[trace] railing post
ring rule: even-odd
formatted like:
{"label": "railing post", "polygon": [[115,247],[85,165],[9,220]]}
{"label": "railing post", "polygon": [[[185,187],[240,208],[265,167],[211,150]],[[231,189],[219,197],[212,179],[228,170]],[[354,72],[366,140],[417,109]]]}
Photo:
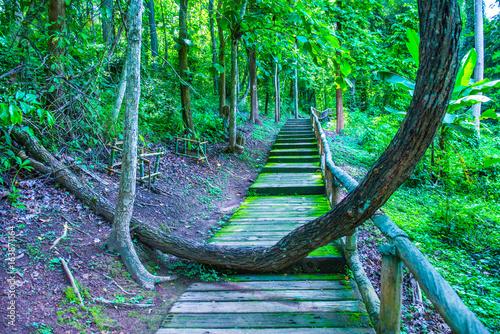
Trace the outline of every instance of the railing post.
{"label": "railing post", "polygon": [[402,300],[402,293],[403,265],[401,260],[397,255],[396,247],[391,244],[386,244],[379,247],[379,252],[382,256],[381,279],[380,317],[379,326],[379,333],[386,334],[400,333],[401,306]]}
{"label": "railing post", "polygon": [[357,227],[354,231],[354,233],[348,236],[346,236],[345,243],[345,250],[351,252],[353,252],[357,250],[358,234],[358,232]]}

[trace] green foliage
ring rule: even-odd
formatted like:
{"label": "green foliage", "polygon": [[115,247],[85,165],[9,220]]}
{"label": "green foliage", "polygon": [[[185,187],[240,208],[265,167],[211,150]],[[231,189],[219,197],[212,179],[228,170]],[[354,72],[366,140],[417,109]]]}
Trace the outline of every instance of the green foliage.
{"label": "green foliage", "polygon": [[227,277],[227,275],[218,271],[211,266],[192,262],[187,263],[183,262],[176,262],[170,266],[170,269],[180,275],[185,276],[189,278],[196,278],[200,279],[204,281],[218,281]]}

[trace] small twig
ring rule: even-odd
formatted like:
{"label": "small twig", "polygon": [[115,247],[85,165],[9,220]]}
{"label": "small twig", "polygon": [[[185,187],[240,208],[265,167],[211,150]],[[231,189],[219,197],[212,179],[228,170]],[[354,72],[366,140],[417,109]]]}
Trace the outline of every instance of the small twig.
{"label": "small twig", "polygon": [[61,236],[54,241],[52,245],[49,249],[49,251],[53,249],[61,240],[67,236],[67,232],[68,228],[67,225],[63,224],[64,228],[64,230],[62,236]]}
{"label": "small twig", "polygon": [[80,301],[80,305],[83,307],[84,307],[83,300],[77,287],[73,276],[66,262],[63,258],[59,258],[63,268],[69,280],[76,295]]}
{"label": "small twig", "polygon": [[138,304],[122,302],[116,302],[105,299],[101,297],[99,298],[94,298],[93,301],[99,303],[116,306],[136,307],[144,308],[155,307],[155,304]]}
{"label": "small twig", "polygon": [[131,295],[135,294],[133,293],[128,292],[121,287],[115,280],[111,281],[121,290],[125,293]]}
{"label": "small twig", "polygon": [[145,206],[147,206],[160,207],[160,205],[145,203],[143,202],[139,202],[137,203]]}
{"label": "small twig", "polygon": [[67,218],[65,216],[61,215],[61,217],[67,221],[67,222],[73,226],[73,230],[74,229],[78,231],[83,234],[88,235],[86,236],[92,237],[91,235],[77,228],[76,225]]}

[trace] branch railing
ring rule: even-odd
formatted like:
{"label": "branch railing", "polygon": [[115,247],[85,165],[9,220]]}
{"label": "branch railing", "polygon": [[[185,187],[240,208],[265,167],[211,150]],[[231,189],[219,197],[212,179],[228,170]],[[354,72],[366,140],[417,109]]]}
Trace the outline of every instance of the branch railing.
{"label": "branch railing", "polygon": [[[454,333],[490,333],[487,329],[474,314],[465,305],[451,286],[431,264],[409,239],[408,235],[393,222],[389,217],[379,210],[370,218],[374,224],[382,233],[389,243],[380,247],[379,252],[382,256],[381,279],[381,298],[379,299],[361,263],[357,250],[357,230],[352,235],[340,238],[348,265],[352,271],[372,323],[377,333],[400,333],[400,328],[402,293],[402,263],[404,263],[416,279],[428,298]],[[331,207],[336,206],[340,201],[340,190],[343,185],[349,193],[358,186],[358,182],[340,168],[334,164],[329,146],[319,118],[322,112],[311,107],[311,120],[318,146],[319,153],[321,157],[321,167],[325,181],[326,193]]]}

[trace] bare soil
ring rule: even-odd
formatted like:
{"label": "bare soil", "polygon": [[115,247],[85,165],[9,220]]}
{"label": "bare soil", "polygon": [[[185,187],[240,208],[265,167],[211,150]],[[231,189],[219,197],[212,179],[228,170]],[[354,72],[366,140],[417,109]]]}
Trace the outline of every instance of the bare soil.
{"label": "bare soil", "polygon": [[[107,251],[106,243],[112,226],[89,210],[87,206],[63,189],[50,177],[33,173],[22,172],[18,175],[16,187],[21,191],[17,202],[25,205],[25,210],[12,207],[6,188],[0,188],[0,244],[5,254],[2,258],[0,277],[2,284],[0,292],[0,333],[155,333],[172,304],[190,283],[202,279],[221,279],[225,275],[210,268],[188,263],[171,256],[159,258],[154,252],[138,244],[139,256],[150,272],[160,275],[179,274],[180,278],[170,283],[157,285],[154,291],[145,290],[134,282],[122,264],[118,256]],[[207,239],[228,220],[246,197],[248,188],[256,178],[261,167],[266,160],[277,130],[270,120],[264,128],[245,123],[239,129],[246,138],[246,152],[239,156],[222,153],[227,144],[221,143],[210,145],[208,152],[208,162],[197,163],[196,159],[175,155],[173,144],[161,148],[168,152],[161,160],[161,176],[155,185],[162,192],[154,193],[139,185],[133,214],[140,219],[166,231],[193,240],[201,241]],[[109,155],[88,150],[79,154],[58,154],[60,159],[71,162],[78,156],[91,173],[85,173],[79,168],[73,169],[82,179],[115,203],[118,194],[119,176],[109,175],[103,167],[108,163]],[[86,310],[81,308],[77,299],[72,292],[68,278],[61,266],[59,257],[66,260],[84,299]],[[15,251],[16,259],[13,264],[4,260],[10,251]],[[51,250],[54,241],[62,235],[66,227],[68,235]],[[125,306],[119,303],[142,304],[147,307]],[[101,298],[114,303],[110,305],[102,304]],[[11,230],[15,235],[10,240],[8,234]],[[14,268],[16,274],[7,273]],[[14,326],[8,325],[12,318]]]}

